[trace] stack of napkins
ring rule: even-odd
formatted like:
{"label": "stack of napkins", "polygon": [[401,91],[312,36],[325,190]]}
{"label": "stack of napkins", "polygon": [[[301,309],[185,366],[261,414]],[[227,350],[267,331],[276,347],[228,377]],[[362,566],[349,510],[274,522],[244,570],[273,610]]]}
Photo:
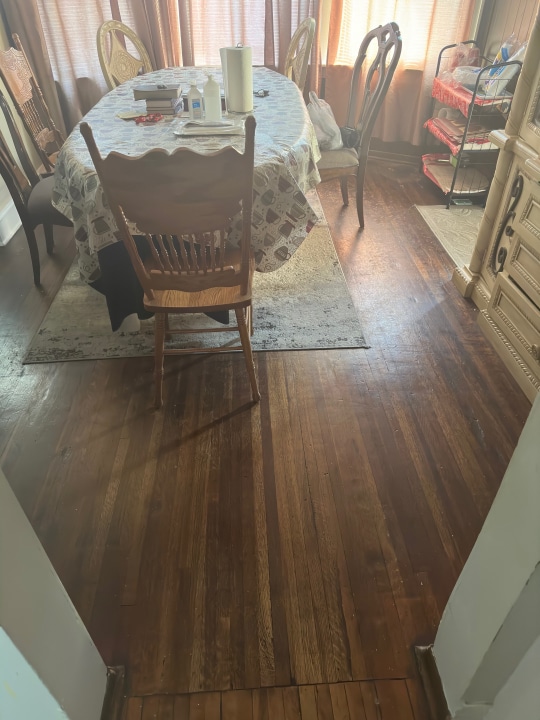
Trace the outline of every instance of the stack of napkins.
{"label": "stack of napkins", "polygon": [[214,135],[245,135],[245,129],[243,119],[225,120],[211,122],[203,120],[190,120],[177,126],[173,133],[179,136]]}

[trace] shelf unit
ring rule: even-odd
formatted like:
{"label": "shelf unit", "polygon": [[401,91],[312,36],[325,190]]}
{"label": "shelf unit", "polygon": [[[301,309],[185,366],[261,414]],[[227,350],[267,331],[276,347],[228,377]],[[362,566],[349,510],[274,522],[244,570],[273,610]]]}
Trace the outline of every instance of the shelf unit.
{"label": "shelf unit", "polygon": [[[445,193],[446,205],[468,203],[478,200],[483,202],[487,194],[494,172],[499,148],[489,139],[490,132],[504,127],[511,107],[513,94],[502,88],[509,81],[498,79],[497,72],[507,66],[518,65],[518,71],[512,81],[513,85],[521,67],[519,60],[494,64],[479,56],[480,62],[487,63],[477,72],[475,84],[469,89],[456,83],[444,68],[457,44],[451,44],[440,51],[432,90],[432,115],[424,125],[427,131],[441,143],[447,147],[449,152],[435,152],[422,155],[422,171]],[[482,92],[488,80],[491,84],[491,92],[488,96]],[[477,45],[473,40],[460,45]],[[501,87],[500,93],[496,85]]]}

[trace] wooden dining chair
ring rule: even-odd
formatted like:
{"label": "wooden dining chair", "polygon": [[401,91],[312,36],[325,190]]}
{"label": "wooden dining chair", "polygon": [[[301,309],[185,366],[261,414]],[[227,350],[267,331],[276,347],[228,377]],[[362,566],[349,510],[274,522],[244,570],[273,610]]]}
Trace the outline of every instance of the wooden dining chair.
{"label": "wooden dining chair", "polygon": [[[153,71],[153,67],[146,48],[141,40],[133,30],[121,22],[114,20],[110,20],[103,23],[97,31],[97,46],[99,59],[103,74],[109,90],[140,74]],[[138,57],[131,54],[126,47],[126,38],[133,47]]]}
{"label": "wooden dining chair", "polygon": [[5,51],[0,51],[0,74],[26,129],[34,145],[41,160],[43,174],[53,172],[57,155],[63,144],[65,139],[55,125],[17,33],[12,35],[15,46]]}
{"label": "wooden dining chair", "polygon": [[71,221],[54,208],[51,201],[54,179],[52,175],[42,179],[37,173],[27,153],[10,108],[4,96],[0,91],[0,106],[14,147],[19,159],[20,165],[15,159],[4,136],[0,133],[0,173],[10,193],[21,220],[29,247],[35,284],[40,286],[40,268],[39,251],[35,234],[36,227],[43,225],[47,252],[51,255],[54,249],[53,225],[72,226]]}
{"label": "wooden dining chair", "polygon": [[[402,42],[398,25],[394,21],[371,30],[362,41],[354,67],[349,98],[346,127],[356,130],[356,140],[353,146],[321,152],[322,158],[317,164],[322,182],[336,178],[340,179],[341,191],[344,205],[348,205],[348,176],[356,177],[356,204],[360,228],[364,228],[363,195],[363,187],[371,137],[374,124],[395,72],[401,52]],[[363,67],[372,42],[377,44],[376,54],[368,69]]]}
{"label": "wooden dining chair", "polygon": [[300,24],[291,39],[285,61],[284,69],[284,73],[288,78],[293,80],[302,92],[303,91],[306,79],[309,60],[316,26],[316,22],[314,18],[308,17]]}
{"label": "wooden dining chair", "polygon": [[[170,154],[158,148],[136,158],[113,152],[102,159],[89,125],[83,121],[80,127],[118,228],[119,235],[125,246],[144,292],[144,308],[155,315],[155,404],[158,409],[162,404],[163,355],[193,352],[214,352],[243,349],[254,402],[260,399],[255,372],[250,336],[252,329],[252,283],[254,264],[251,237],[255,119],[250,115],[245,122],[245,152],[240,153],[230,145],[210,155],[202,155],[182,146]],[[209,348],[173,349],[165,348],[165,338],[178,333],[209,332],[205,329],[176,330],[168,323],[169,315],[216,312],[223,310],[235,310],[237,325],[214,328],[211,332],[239,332],[241,345]],[[242,211],[242,237],[238,247],[228,246],[227,239],[232,219]],[[133,223],[145,238],[148,259],[143,262],[127,223]]]}

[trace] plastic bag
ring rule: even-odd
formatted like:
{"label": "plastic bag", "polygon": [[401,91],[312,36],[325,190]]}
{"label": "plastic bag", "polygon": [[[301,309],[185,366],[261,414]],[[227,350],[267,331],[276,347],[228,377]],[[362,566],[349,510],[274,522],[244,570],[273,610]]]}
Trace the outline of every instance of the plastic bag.
{"label": "plastic bag", "polygon": [[334,150],[342,148],[343,144],[340,129],[334,117],[333,111],[327,102],[317,97],[316,93],[312,91],[309,94],[310,101],[307,107],[311,120],[314,126],[317,139],[321,150]]}
{"label": "plastic bag", "polygon": [[459,66],[454,69],[452,76],[453,80],[457,83],[472,91],[475,89],[477,78],[482,69],[481,67],[469,66]]}
{"label": "plastic bag", "polygon": [[456,67],[463,66],[477,66],[479,63],[480,55],[479,50],[476,46],[469,44],[459,43],[452,51],[449,57],[447,71],[452,73]]}
{"label": "plastic bag", "polygon": [[[493,64],[496,65],[508,61],[511,57],[520,47],[517,38],[513,32],[502,44],[498,52],[493,61]],[[493,70],[487,74],[493,74]]]}
{"label": "plastic bag", "polygon": [[340,128],[341,135],[342,139],[343,147],[348,148],[355,148],[360,140],[360,132],[355,128],[351,128],[346,126]]}
{"label": "plastic bag", "polygon": [[[501,95],[505,90],[507,84],[518,72],[520,68],[517,64],[493,68],[489,72],[489,77],[484,84],[483,91],[486,96],[492,96]],[[525,42],[518,47],[515,51],[508,59],[509,62],[518,61],[522,62],[527,48],[527,43]]]}

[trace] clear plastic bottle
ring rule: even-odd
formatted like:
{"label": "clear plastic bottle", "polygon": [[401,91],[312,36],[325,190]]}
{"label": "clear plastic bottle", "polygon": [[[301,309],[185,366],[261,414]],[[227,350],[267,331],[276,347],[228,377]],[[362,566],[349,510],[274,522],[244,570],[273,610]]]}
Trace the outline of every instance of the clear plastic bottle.
{"label": "clear plastic bottle", "polygon": [[187,95],[189,116],[191,120],[201,120],[203,115],[202,110],[202,98],[201,94],[198,89],[195,81],[191,81],[191,85]]}
{"label": "clear plastic bottle", "polygon": [[209,122],[219,122],[222,118],[220,86],[214,79],[212,74],[209,74],[206,82],[203,87],[203,91],[205,115],[205,120]]}

